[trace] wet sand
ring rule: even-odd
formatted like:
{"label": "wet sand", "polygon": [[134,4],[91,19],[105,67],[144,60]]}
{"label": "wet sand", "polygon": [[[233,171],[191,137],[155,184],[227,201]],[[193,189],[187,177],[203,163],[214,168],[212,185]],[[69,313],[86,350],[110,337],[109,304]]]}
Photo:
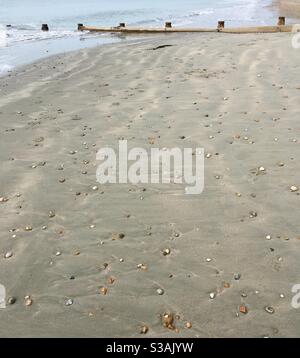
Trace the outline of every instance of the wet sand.
{"label": "wet sand", "polygon": [[281,15],[288,16],[292,18],[298,18],[299,20],[300,14],[300,1],[298,0],[274,0],[275,7],[277,7],[278,8]]}
{"label": "wet sand", "polygon": [[[0,337],[300,337],[300,311],[291,306],[293,284],[300,283],[300,260],[299,189],[300,185],[299,52],[291,47],[291,34],[228,35],[224,34],[185,34],[157,37],[140,43],[111,45],[54,57],[19,70],[0,80],[0,198],[0,282],[6,287],[9,304],[0,311]],[[129,147],[203,147],[207,156],[205,160],[205,189],[201,195],[185,195],[180,184],[102,185],[96,183],[96,151],[106,145],[117,149],[119,139],[127,139]],[[163,322],[161,317],[165,312],[170,316]],[[157,45],[173,45],[154,50]]]}

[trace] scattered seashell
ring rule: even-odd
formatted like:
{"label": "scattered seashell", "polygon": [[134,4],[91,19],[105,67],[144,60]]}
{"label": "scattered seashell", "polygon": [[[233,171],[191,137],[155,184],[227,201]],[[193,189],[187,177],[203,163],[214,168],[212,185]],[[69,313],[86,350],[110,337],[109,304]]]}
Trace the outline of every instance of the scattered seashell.
{"label": "scattered seashell", "polygon": [[55,216],[55,211],[51,210],[50,210],[48,215],[49,217],[50,218],[56,217]]}
{"label": "scattered seashell", "polygon": [[102,295],[106,295],[108,291],[108,289],[104,286],[102,286],[102,288],[101,286],[99,290]]}
{"label": "scattered seashell", "polygon": [[33,303],[33,301],[30,296],[25,296],[24,300],[26,300],[24,302],[25,306],[31,306]]}
{"label": "scattered seashell", "polygon": [[234,276],[235,281],[236,280],[240,280],[241,276],[241,274],[239,273],[235,273]]}
{"label": "scattered seashell", "polygon": [[244,305],[241,305],[239,308],[239,312],[245,314],[249,313],[248,312],[248,308]]}
{"label": "scattered seashell", "polygon": [[11,258],[13,256],[13,252],[9,251],[5,253],[4,256],[5,259]]}
{"label": "scattered seashell", "polygon": [[73,299],[69,298],[71,299],[68,299],[65,303],[66,306],[70,306],[73,305],[74,302]]}
{"label": "scattered seashell", "polygon": [[125,234],[123,233],[113,233],[112,236],[112,240],[123,239],[125,236]]}
{"label": "scattered seashell", "polygon": [[173,322],[174,322],[174,318],[173,314],[169,313],[164,313],[162,316],[162,322],[163,326],[170,329],[174,329]]}
{"label": "scattered seashell", "polygon": [[163,295],[164,294],[164,290],[160,288],[159,287],[156,291],[158,295]]}
{"label": "scattered seashell", "polygon": [[60,250],[59,252],[58,250],[55,254],[56,256],[60,256],[61,254]]}
{"label": "scattered seashell", "polygon": [[270,306],[266,306],[265,309],[266,312],[270,314],[272,314],[276,311],[275,310],[274,308]]}
{"label": "scattered seashell", "polygon": [[0,197],[0,203],[4,203],[8,201],[9,199],[5,197]]}
{"label": "scattered seashell", "polygon": [[147,266],[144,264],[139,264],[138,263],[137,268],[143,270],[147,270]]}
{"label": "scattered seashell", "polygon": [[16,297],[12,297],[14,296],[10,297],[7,299],[7,303],[10,305],[12,305],[17,301]]}
{"label": "scattered seashell", "polygon": [[266,239],[269,240],[271,240],[271,235],[266,235]]}
{"label": "scattered seashell", "polygon": [[30,226],[26,226],[25,229],[25,231],[32,231],[32,227]]}
{"label": "scattered seashell", "polygon": [[171,252],[172,251],[168,248],[167,248],[163,250],[163,255],[166,256],[170,254]]}
{"label": "scattered seashell", "polygon": [[206,158],[211,158],[212,154],[211,153],[207,153],[206,156]]}
{"label": "scattered seashell", "polygon": [[115,280],[115,278],[113,277],[109,277],[107,281],[109,285],[110,283],[110,285],[114,284]]}
{"label": "scattered seashell", "polygon": [[142,327],[141,325],[140,332],[142,334],[146,334],[147,333],[149,329],[148,326],[144,325]]}
{"label": "scattered seashell", "polygon": [[292,192],[296,192],[300,189],[296,186],[292,185],[290,188],[290,191]]}
{"label": "scattered seashell", "polygon": [[189,329],[192,328],[192,323],[190,322],[186,322],[185,324],[185,328]]}
{"label": "scattered seashell", "polygon": [[92,189],[93,191],[97,191],[98,190],[98,186],[93,186]]}
{"label": "scattered seashell", "polygon": [[211,262],[213,260],[210,258],[206,258],[206,262]]}
{"label": "scattered seashell", "polygon": [[284,297],[285,299],[285,295],[281,293],[279,296],[279,297],[283,299]]}
{"label": "scattered seashell", "polygon": [[254,211],[250,211],[249,214],[250,218],[253,218],[258,216],[257,212]]}

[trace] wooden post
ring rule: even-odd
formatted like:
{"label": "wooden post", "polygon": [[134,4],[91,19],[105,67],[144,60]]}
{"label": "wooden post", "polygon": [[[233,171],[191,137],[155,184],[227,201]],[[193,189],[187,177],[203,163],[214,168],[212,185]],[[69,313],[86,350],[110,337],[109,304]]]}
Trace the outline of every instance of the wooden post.
{"label": "wooden post", "polygon": [[44,31],[49,31],[49,28],[47,24],[42,24],[42,26],[41,30]]}
{"label": "wooden post", "polygon": [[126,24],[124,23],[119,23],[119,27],[124,28],[125,28]]}
{"label": "wooden post", "polygon": [[285,17],[279,17],[278,20],[278,26],[284,26],[285,24]]}
{"label": "wooden post", "polygon": [[82,29],[84,25],[80,23],[79,25],[78,23],[78,31],[82,31]]}
{"label": "wooden post", "polygon": [[225,21],[218,21],[218,28],[217,26],[218,30],[219,30],[223,29],[225,26]]}
{"label": "wooden post", "polygon": [[166,22],[165,24],[165,28],[172,28],[172,22]]}

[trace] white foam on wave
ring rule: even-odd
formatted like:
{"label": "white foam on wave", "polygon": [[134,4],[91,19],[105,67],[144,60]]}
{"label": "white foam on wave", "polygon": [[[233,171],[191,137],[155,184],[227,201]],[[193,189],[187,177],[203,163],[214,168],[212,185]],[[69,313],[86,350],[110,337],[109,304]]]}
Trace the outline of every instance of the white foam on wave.
{"label": "white foam on wave", "polygon": [[[21,42],[36,41],[47,40],[64,38],[68,37],[81,36],[77,31],[73,31],[64,29],[56,29],[48,31],[41,31],[41,29],[34,26],[30,24],[24,24],[26,25],[11,26],[8,28],[0,30],[0,34],[6,33],[5,34],[6,39],[5,44],[7,46],[13,45]],[[0,41],[1,43],[1,36]]]}
{"label": "white foam on wave", "polygon": [[6,74],[6,73],[10,72],[13,68],[14,67],[8,64],[0,64],[0,75]]}

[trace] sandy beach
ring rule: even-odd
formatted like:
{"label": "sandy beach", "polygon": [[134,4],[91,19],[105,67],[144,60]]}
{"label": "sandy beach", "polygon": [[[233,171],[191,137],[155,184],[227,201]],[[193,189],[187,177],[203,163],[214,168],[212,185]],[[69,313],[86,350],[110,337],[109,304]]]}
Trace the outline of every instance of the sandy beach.
{"label": "sandy beach", "polygon": [[[19,69],[0,80],[0,283],[6,287],[7,307],[0,310],[0,337],[300,337],[300,310],[292,307],[292,286],[300,283],[300,230],[299,221],[300,187],[299,50],[292,49],[290,33],[238,35],[218,34],[187,34],[151,37],[139,42],[115,44],[57,56]],[[114,184],[101,185],[96,182],[96,151],[105,146],[117,148],[119,139],[128,139],[128,146],[141,148],[203,147],[207,156],[205,160],[205,187],[202,195],[185,195],[181,185],[151,184],[144,185]],[[162,317],[166,313],[174,320],[167,328]]]}

